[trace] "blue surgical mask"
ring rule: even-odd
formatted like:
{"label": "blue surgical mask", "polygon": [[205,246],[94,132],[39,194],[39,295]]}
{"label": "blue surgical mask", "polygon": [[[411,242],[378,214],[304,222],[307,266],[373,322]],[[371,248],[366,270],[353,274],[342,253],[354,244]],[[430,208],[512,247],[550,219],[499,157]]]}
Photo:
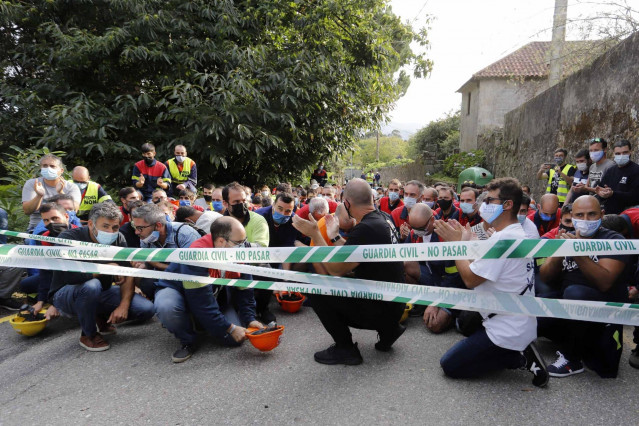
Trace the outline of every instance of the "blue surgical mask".
{"label": "blue surgical mask", "polygon": [[409,209],[413,207],[416,203],[416,198],[410,197],[404,197],[404,205]]}
{"label": "blue surgical mask", "polygon": [[518,214],[517,216],[519,223],[523,225],[523,224],[525,221],[527,217],[526,215],[522,215]]}
{"label": "blue surgical mask", "polygon": [[616,164],[620,167],[622,167],[629,163],[630,161],[630,155],[614,155],[614,160]]}
{"label": "blue surgical mask", "polygon": [[436,203],[435,201],[425,201],[422,203],[426,204],[429,208],[433,209]]}
{"label": "blue surgical mask", "polygon": [[474,212],[474,204],[472,203],[460,203],[460,208],[464,214],[470,214]]}
{"label": "blue surgical mask", "polygon": [[179,200],[179,206],[191,206],[191,201],[189,200]]}
{"label": "blue surgical mask", "polygon": [[41,175],[44,179],[49,180],[54,180],[58,178],[58,174],[57,170],[50,168],[46,167],[48,168],[41,168]]}
{"label": "blue surgical mask", "polygon": [[585,237],[589,237],[595,234],[597,230],[601,227],[601,218],[595,221],[574,219],[573,217],[572,222],[575,230],[579,231],[579,235]]}
{"label": "blue surgical mask", "polygon": [[399,193],[397,192],[389,192],[388,195],[390,201],[394,202],[398,200],[399,198]]}
{"label": "blue surgical mask", "polygon": [[557,165],[561,165],[563,163],[564,159],[563,157],[554,157],[554,160]]}
{"label": "blue surgical mask", "polygon": [[292,216],[286,215],[284,215],[278,212],[274,211],[273,211],[272,215],[275,223],[280,225],[285,223],[289,221],[291,217]]}
{"label": "blue surgical mask", "polygon": [[95,235],[96,239],[97,240],[99,244],[108,245],[110,245],[115,242],[118,237],[119,232],[111,233],[105,231],[99,230],[97,230],[94,226],[94,230],[97,231],[97,235]]}
{"label": "blue surgical mask", "polygon": [[499,204],[490,204],[482,203],[479,210],[479,213],[482,219],[489,224],[493,223],[503,212],[503,205]]}
{"label": "blue surgical mask", "polygon": [[548,215],[540,211],[539,213],[540,217],[543,221],[551,221],[555,219],[556,218],[556,214]]}
{"label": "blue surgical mask", "polygon": [[595,163],[601,160],[604,156],[604,151],[594,151],[589,153],[590,159]]}
{"label": "blue surgical mask", "polygon": [[80,192],[84,191],[87,188],[88,184],[89,183],[81,182],[74,182],[75,185],[79,188]]}
{"label": "blue surgical mask", "polygon": [[145,238],[140,240],[142,242],[147,243],[145,244],[150,244],[155,242],[159,239],[160,235],[159,231],[155,230]]}
{"label": "blue surgical mask", "polygon": [[223,208],[223,204],[222,201],[213,201],[212,204],[213,210],[217,212],[221,212]]}

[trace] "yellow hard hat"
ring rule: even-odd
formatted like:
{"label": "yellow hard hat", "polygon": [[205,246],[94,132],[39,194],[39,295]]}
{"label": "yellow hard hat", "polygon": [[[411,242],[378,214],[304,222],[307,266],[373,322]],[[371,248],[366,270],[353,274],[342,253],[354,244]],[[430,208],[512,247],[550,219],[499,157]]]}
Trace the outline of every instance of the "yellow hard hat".
{"label": "yellow hard hat", "polygon": [[34,321],[25,321],[25,318],[20,316],[16,316],[9,321],[11,325],[17,333],[27,336],[34,336],[38,334],[45,328],[48,321],[45,319]]}

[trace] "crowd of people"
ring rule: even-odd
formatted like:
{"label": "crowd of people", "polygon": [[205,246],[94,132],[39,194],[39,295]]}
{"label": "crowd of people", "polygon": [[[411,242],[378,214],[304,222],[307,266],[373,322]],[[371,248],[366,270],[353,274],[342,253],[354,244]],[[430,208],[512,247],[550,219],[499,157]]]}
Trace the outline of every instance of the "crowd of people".
{"label": "crowd of people", "polygon": [[[565,149],[556,149],[553,163],[542,164],[536,177],[547,180],[547,189],[536,203],[528,187],[511,178],[498,178],[483,187],[469,181],[457,188],[442,182],[429,186],[418,180],[380,182],[379,173],[341,185],[329,183],[325,168],[320,164],[307,187],[283,182],[273,188],[263,185],[251,188],[234,181],[223,186],[198,182],[196,165],[182,145],[175,146],[174,156],[164,164],[156,159],[155,147],[148,142],[141,147],[142,159],[132,167],[131,186],[121,188],[115,201],[90,176],[89,170],[81,166],[73,168],[70,181],[64,178],[65,167],[60,158],[48,153],[40,159],[40,177],[28,180],[23,186],[23,211],[29,216],[28,233],[123,247],[158,248],[225,248],[408,244],[435,244],[452,241],[519,239],[625,239],[639,234],[639,166],[631,160],[631,144],[624,139],[613,143],[614,161],[607,159],[607,141],[598,137],[574,155],[573,166]],[[28,294],[36,310],[45,309],[49,320],[61,315],[77,317],[81,330],[79,344],[88,351],[105,351],[111,346],[104,336],[118,332],[116,326],[126,321],[145,322],[154,316],[180,343],[172,355],[173,362],[184,362],[196,352],[200,331],[204,331],[223,346],[239,346],[246,338],[248,327],[261,329],[278,321],[271,309],[272,290],[242,289],[185,281],[1,267],[0,271],[0,306],[17,310],[22,302],[10,296],[17,291]],[[533,385],[544,387],[552,377],[564,377],[584,372],[584,364],[603,377],[616,377],[620,360],[622,327],[615,324],[455,310],[444,307],[410,307],[410,316],[422,318],[425,327],[435,334],[453,329],[465,336],[439,360],[444,373],[451,378],[470,378],[503,369],[525,369],[533,375]],[[637,297],[637,256],[601,255],[538,259],[512,258],[504,259],[321,263],[263,263],[262,267],[383,281],[574,300],[626,302]],[[402,303],[309,294],[309,303],[335,344],[313,355],[318,363],[356,365],[364,361],[349,328],[377,330],[376,350],[389,351],[406,330],[400,320],[407,307]],[[224,270],[175,263],[117,261],[109,264],[202,277],[262,279]],[[557,346],[557,359],[547,364],[534,344],[538,337],[548,338]],[[629,364],[639,369],[639,353],[635,346]],[[7,229],[6,212],[0,212],[0,228]],[[50,245],[45,241],[28,240],[29,244]],[[639,329],[635,327],[634,342],[639,345]]]}

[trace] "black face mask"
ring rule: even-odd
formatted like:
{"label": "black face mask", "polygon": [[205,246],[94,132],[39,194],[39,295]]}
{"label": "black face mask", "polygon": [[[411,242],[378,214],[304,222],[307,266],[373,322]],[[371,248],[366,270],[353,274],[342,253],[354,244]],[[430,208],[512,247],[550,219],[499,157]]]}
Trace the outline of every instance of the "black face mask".
{"label": "black face mask", "polygon": [[204,195],[203,197],[206,202],[209,203],[212,201],[212,195]]}
{"label": "black face mask", "polygon": [[54,222],[47,224],[46,229],[49,230],[49,236],[53,237],[57,237],[59,234],[68,229],[68,225],[64,223],[52,223]]}
{"label": "black face mask", "polygon": [[562,224],[560,224],[559,228],[567,231],[573,231],[575,230],[574,227],[568,227]]}
{"label": "black face mask", "polygon": [[346,211],[348,215],[349,219],[352,218],[353,218],[350,212],[350,201],[349,204],[348,208],[346,205],[346,202],[345,200],[343,204]]}
{"label": "black face mask", "polygon": [[440,199],[439,201],[438,199],[438,204],[441,208],[443,210],[447,210],[451,207],[452,203],[452,200],[446,200]]}
{"label": "black face mask", "polygon": [[231,206],[231,209],[230,214],[234,217],[238,219],[243,219],[248,213],[248,209],[245,203],[239,203],[241,204],[236,204]]}
{"label": "black face mask", "polygon": [[147,166],[151,166],[154,160],[154,158],[152,158],[144,157],[144,161]]}

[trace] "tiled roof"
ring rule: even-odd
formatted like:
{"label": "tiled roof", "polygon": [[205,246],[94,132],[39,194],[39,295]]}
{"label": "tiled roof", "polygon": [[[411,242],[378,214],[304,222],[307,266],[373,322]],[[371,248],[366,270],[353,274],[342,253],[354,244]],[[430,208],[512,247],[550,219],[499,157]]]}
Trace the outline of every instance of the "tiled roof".
{"label": "tiled roof", "polygon": [[[549,76],[549,66],[551,42],[532,42],[474,74],[472,80],[488,78],[506,78],[515,77],[541,78]],[[564,61],[564,77],[582,68],[587,64],[606,50],[604,41],[565,41],[563,55]]]}

